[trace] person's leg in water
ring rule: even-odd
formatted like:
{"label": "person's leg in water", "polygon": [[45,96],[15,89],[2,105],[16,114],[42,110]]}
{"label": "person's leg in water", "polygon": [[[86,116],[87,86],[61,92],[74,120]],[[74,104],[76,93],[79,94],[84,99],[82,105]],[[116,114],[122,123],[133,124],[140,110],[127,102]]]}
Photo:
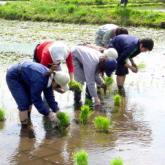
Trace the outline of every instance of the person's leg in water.
{"label": "person's leg in water", "polygon": [[125,96],[125,93],[124,84],[126,76],[119,76],[117,75],[116,79],[118,88],[118,92],[121,96]]}
{"label": "person's leg in water", "polygon": [[[74,72],[75,80],[77,81],[83,85],[85,81],[85,77],[82,65],[76,57],[73,57],[74,64],[75,74]],[[82,105],[81,96],[81,91],[74,91],[74,105],[75,109],[79,109]]]}
{"label": "person's leg in water", "polygon": [[121,96],[125,97],[125,92],[124,85],[126,77],[126,76],[128,73],[128,68],[127,68],[123,65],[119,65],[117,66],[116,75],[117,75],[116,80],[118,88],[118,92]]}
{"label": "person's leg in water", "polygon": [[85,104],[90,105],[88,106],[93,106],[92,98],[90,94],[87,86],[86,87],[85,100]]}
{"label": "person's leg in water", "polygon": [[81,91],[74,91],[74,105],[75,109],[79,109],[82,105],[81,96]]}

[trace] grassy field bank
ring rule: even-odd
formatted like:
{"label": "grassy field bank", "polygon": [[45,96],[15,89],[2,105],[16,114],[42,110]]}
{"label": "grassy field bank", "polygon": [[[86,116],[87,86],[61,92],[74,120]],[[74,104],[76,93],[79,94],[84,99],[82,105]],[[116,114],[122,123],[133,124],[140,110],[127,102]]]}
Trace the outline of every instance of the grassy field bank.
{"label": "grassy field bank", "polygon": [[[159,2],[153,0],[152,3],[147,0],[137,0],[136,3],[132,0],[129,0],[129,4],[125,7],[118,5],[119,1],[111,0],[113,1],[103,0],[30,0],[28,1],[23,1],[9,2],[5,5],[0,7],[0,18],[10,19],[42,21],[64,22],[69,23],[94,24],[115,23],[121,25],[129,26],[130,25],[137,26],[160,27],[165,20],[165,12],[156,11],[151,9],[156,6],[164,5],[163,1]],[[143,7],[147,8],[146,7],[147,5],[150,9],[144,10]]]}

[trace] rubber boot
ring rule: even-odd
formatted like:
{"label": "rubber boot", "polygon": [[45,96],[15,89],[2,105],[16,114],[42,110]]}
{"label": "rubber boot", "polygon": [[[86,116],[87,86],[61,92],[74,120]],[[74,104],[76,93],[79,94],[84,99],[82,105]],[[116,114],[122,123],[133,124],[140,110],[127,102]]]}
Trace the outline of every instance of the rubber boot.
{"label": "rubber boot", "polygon": [[93,108],[93,104],[92,97],[90,95],[88,88],[86,86],[86,92],[85,97],[86,95],[85,100],[85,104],[86,104],[92,108]]}
{"label": "rubber boot", "polygon": [[74,106],[75,110],[80,109],[81,105],[82,107],[81,96],[81,92],[79,91],[74,91]]}
{"label": "rubber boot", "polygon": [[118,86],[118,91],[119,95],[120,95],[124,97],[125,97],[125,90],[123,86]]}
{"label": "rubber boot", "polygon": [[25,119],[24,121],[21,121],[21,125],[20,136],[22,137],[35,138],[35,134],[33,128],[32,127],[32,123],[29,123],[29,119]]}

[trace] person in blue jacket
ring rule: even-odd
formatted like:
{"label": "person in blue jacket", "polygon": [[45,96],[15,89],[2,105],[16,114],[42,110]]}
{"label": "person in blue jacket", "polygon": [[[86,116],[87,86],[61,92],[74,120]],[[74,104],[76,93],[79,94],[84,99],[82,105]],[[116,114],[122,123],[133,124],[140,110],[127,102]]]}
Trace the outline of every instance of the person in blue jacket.
{"label": "person in blue jacket", "polygon": [[[56,112],[59,110],[58,105],[58,104],[55,100],[53,92],[53,90],[57,90],[59,92],[63,93],[68,89],[69,75],[61,71],[57,71],[55,72],[50,70],[46,67],[38,63],[27,61],[25,62],[24,62],[12,65],[7,71],[6,78],[7,83],[8,87],[18,106],[21,125],[22,125],[22,128],[26,128],[29,126],[30,118],[30,114],[32,105],[33,103],[36,108],[42,115],[47,116],[51,120],[53,124],[57,124],[58,120],[56,116]],[[41,96],[42,92],[43,92],[47,102],[51,110],[45,106]]]}
{"label": "person in blue jacket", "polygon": [[[117,63],[117,67],[116,72],[117,77],[116,79],[119,92],[121,95],[125,96],[124,84],[126,77],[126,75],[128,74],[128,70],[129,68],[132,72],[137,73],[138,71],[137,65],[135,63],[133,59],[136,56],[142,52],[150,51],[153,49],[154,43],[152,39],[148,38],[140,39],[134,36],[122,34],[113,38],[110,42],[108,47],[110,48],[111,47],[116,49],[118,53]],[[127,59],[129,59],[131,63],[132,64],[129,64],[127,63]]]}

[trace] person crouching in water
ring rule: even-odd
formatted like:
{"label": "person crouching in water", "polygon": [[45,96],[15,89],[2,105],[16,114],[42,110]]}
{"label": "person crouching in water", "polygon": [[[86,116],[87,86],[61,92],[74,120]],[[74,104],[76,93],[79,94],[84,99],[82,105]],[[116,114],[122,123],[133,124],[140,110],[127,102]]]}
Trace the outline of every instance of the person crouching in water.
{"label": "person crouching in water", "polygon": [[[27,62],[24,62],[12,65],[7,71],[6,78],[7,84],[9,89],[17,104],[19,111],[19,115],[22,128],[23,129],[27,129],[30,124],[30,114],[32,105],[33,103],[39,113],[49,118],[53,125],[57,125],[58,124],[58,120],[55,113],[59,111],[58,104],[55,100],[54,97],[53,90],[56,90],[62,93],[66,91],[68,88],[69,76],[65,73],[61,71],[58,71],[54,72],[50,70],[46,67],[40,64],[33,62],[25,61]],[[41,96],[42,92],[44,93],[47,102],[51,110],[49,109],[45,106]]]}
{"label": "person crouching in water", "polygon": [[[96,50],[85,46],[75,46],[71,51],[73,58],[74,65],[75,71],[75,80],[76,80],[82,84],[84,84],[85,81],[86,83],[86,98],[91,99],[93,98],[94,100],[94,105],[97,106],[101,105],[99,97],[98,97],[96,85],[97,83],[97,86],[104,88],[105,86],[103,79],[101,77],[101,73],[106,73],[107,76],[111,76],[112,72],[116,69],[117,63],[117,62],[114,58],[106,57],[108,56],[103,56],[103,54]],[[75,101],[75,105],[77,105],[77,107],[82,104],[81,101],[81,92],[75,92],[75,97],[74,95]],[[113,50],[115,49],[110,49]]]}

